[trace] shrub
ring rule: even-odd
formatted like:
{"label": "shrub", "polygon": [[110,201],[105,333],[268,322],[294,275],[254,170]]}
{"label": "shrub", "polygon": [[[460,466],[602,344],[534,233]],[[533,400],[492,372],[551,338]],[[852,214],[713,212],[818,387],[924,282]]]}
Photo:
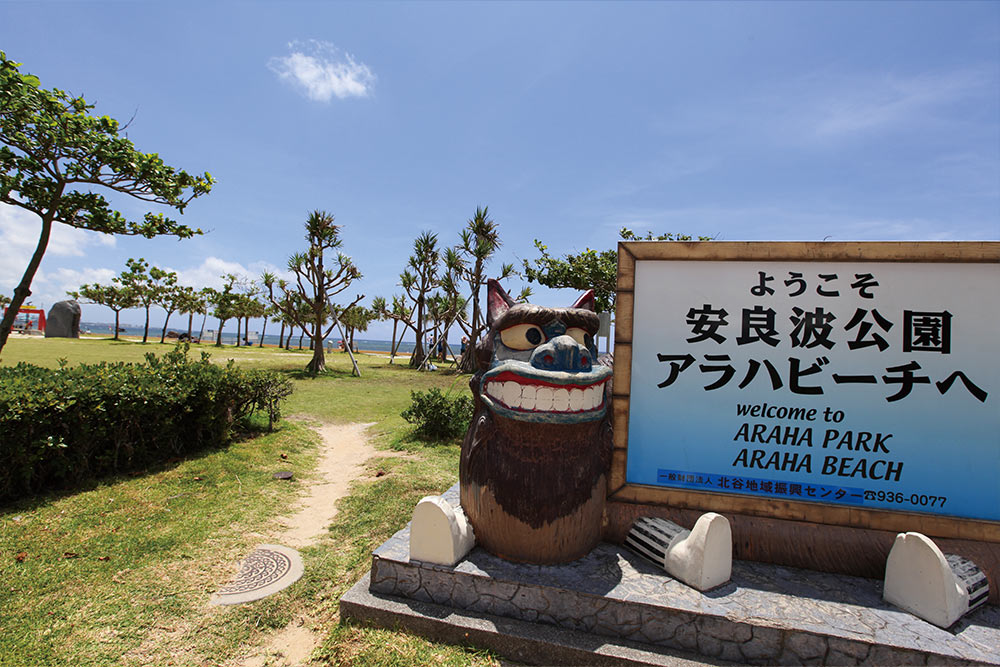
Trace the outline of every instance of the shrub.
{"label": "shrub", "polygon": [[144,364],[104,363],[67,368],[47,369],[24,363],[0,369],[0,500],[71,486],[91,477],[140,468],[204,448],[222,446],[228,442],[233,424],[259,410],[265,411],[270,421],[279,417],[280,402],[291,393],[291,382],[273,371],[239,369],[231,363],[223,367],[210,363],[206,352],[198,362],[188,360],[186,344],[159,358],[148,354]]}
{"label": "shrub", "polygon": [[426,392],[411,391],[411,405],[400,415],[409,422],[417,425],[416,434],[431,440],[444,440],[464,435],[470,423],[473,412],[473,403],[472,398],[464,394],[451,399],[435,387]]}

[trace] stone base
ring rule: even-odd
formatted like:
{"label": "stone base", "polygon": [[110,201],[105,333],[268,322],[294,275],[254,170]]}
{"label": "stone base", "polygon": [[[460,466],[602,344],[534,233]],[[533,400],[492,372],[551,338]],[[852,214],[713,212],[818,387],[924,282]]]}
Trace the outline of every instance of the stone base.
{"label": "stone base", "polygon": [[[595,644],[629,643],[634,649],[651,653],[673,650],[690,651],[706,657],[755,664],[1000,664],[1000,609],[992,605],[980,608],[946,631],[883,602],[880,581],[735,560],[730,583],[703,594],[691,589],[624,549],[604,542],[582,559],[560,566],[536,566],[508,563],[476,548],[453,568],[408,560],[408,526],[374,551],[369,591],[377,598],[413,609],[415,602],[433,603],[432,617],[449,613],[520,621],[573,631],[588,639],[581,649],[590,652]],[[346,595],[341,616],[423,631],[411,614],[364,613],[364,605]],[[576,664],[580,658],[560,658],[530,651],[505,652],[501,647],[484,644],[519,661]],[[658,664],[644,659],[618,658],[636,664]],[[445,496],[457,503],[456,488]],[[461,640],[437,634],[448,641]],[[477,643],[471,632],[467,641]]]}
{"label": "stone base", "polygon": [[700,667],[706,665],[726,666],[734,663],[711,659],[705,659],[694,654],[599,636],[549,625],[460,610],[436,604],[370,592],[370,574],[366,575],[340,599],[340,618],[363,624],[392,629],[403,629],[435,641],[486,649],[522,664],[632,667],[636,665],[663,667]]}

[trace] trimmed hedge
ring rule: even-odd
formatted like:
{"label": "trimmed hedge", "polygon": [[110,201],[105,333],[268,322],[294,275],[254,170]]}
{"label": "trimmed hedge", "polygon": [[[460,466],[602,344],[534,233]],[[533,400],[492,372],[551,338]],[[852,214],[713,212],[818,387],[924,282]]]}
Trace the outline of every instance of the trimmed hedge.
{"label": "trimmed hedge", "polygon": [[22,363],[12,367],[0,367],[0,501],[70,486],[92,477],[141,468],[208,447],[220,447],[228,442],[234,422],[263,409],[271,422],[280,416],[280,402],[292,392],[291,383],[277,372],[239,369],[231,362],[225,367],[210,363],[205,352],[199,362],[188,360],[186,344],[160,358],[148,353],[145,364],[105,363],[68,368],[48,369]]}

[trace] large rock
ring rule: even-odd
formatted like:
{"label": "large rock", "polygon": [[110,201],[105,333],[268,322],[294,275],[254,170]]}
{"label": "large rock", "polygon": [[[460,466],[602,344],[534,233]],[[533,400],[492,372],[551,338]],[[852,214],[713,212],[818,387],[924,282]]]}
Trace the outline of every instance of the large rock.
{"label": "large rock", "polygon": [[55,303],[48,313],[45,333],[45,337],[56,337],[79,338],[80,330],[81,309],[79,303],[74,300],[66,300]]}

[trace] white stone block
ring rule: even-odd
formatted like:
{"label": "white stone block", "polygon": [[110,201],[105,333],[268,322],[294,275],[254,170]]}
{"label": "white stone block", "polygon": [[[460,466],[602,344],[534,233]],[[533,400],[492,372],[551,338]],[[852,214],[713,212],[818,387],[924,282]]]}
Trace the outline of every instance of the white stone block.
{"label": "white stone block", "polygon": [[475,545],[475,538],[471,527],[461,507],[454,507],[440,496],[427,496],[420,500],[414,509],[410,532],[410,559],[450,566],[456,565]]}
{"label": "white stone block", "polygon": [[[883,596],[885,600],[939,627],[947,628],[968,612],[983,603],[988,595],[988,586],[984,575],[971,561],[955,556],[946,556],[932,540],[919,532],[898,533],[887,560]],[[953,570],[953,563],[959,572]]]}
{"label": "white stone block", "polygon": [[730,524],[726,518],[716,513],[706,513],[699,518],[692,530],[686,530],[673,522],[659,518],[643,517],[636,521],[626,540],[626,546],[660,566],[672,576],[695,589],[705,591],[725,583],[731,578],[732,560],[732,537]]}

